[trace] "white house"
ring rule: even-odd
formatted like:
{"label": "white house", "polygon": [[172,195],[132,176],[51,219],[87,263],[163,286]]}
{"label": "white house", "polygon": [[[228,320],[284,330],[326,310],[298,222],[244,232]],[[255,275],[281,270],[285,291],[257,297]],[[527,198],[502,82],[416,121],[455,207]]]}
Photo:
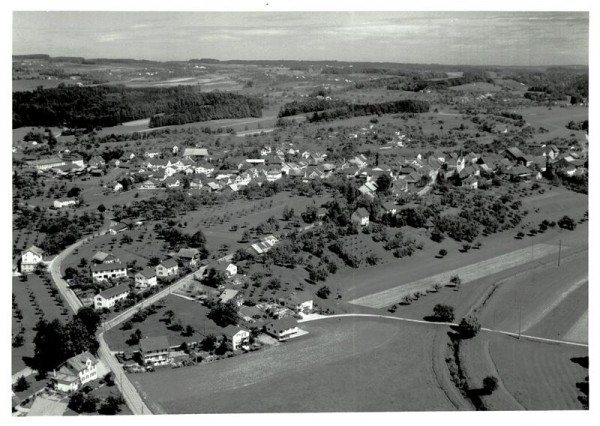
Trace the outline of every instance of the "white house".
{"label": "white house", "polygon": [[294,318],[290,317],[286,317],[267,323],[264,327],[266,332],[276,338],[280,341],[286,340],[294,336],[298,331],[297,322]]}
{"label": "white house", "polygon": [[57,390],[68,393],[77,391],[83,385],[98,378],[96,366],[100,361],[89,352],[86,351],[69,359],[62,365],[58,371],[55,371],[52,378],[55,384]]}
{"label": "white house", "polygon": [[128,285],[120,285],[108,289],[101,292],[94,297],[94,309],[112,308],[117,301],[125,299],[130,294],[130,290]]}
{"label": "white house", "polygon": [[78,200],[74,198],[71,198],[67,199],[59,199],[54,201],[53,205],[56,209],[74,205],[78,204]]}
{"label": "white house", "polygon": [[43,261],[43,250],[39,248],[33,245],[21,253],[21,273],[29,273],[33,272],[38,264]]}
{"label": "white house", "polygon": [[176,260],[171,258],[163,261],[156,266],[156,275],[159,277],[166,277],[178,274],[178,264]]}
{"label": "white house", "polygon": [[157,285],[157,276],[155,271],[151,268],[146,268],[141,271],[135,274],[134,281],[135,279],[135,287],[139,289],[143,289]]}
{"label": "white house", "polygon": [[312,310],[314,306],[313,299],[311,295],[305,294],[293,294],[288,298],[287,303],[289,307],[297,312],[303,312]]}
{"label": "white house", "polygon": [[244,301],[243,296],[238,290],[230,289],[225,289],[219,297],[219,301],[224,304],[230,301],[235,304],[238,308],[242,306]]}
{"label": "white house", "polygon": [[212,262],[206,269],[206,270],[213,269],[223,272],[229,277],[236,275],[238,269],[236,265],[232,263],[231,263]]}
{"label": "white house", "polygon": [[369,213],[365,208],[361,207],[360,207],[353,213],[351,217],[351,221],[356,224],[362,226],[367,226],[369,223]]}
{"label": "white house", "polygon": [[241,348],[247,348],[249,344],[249,339],[250,335],[248,330],[231,325],[229,325],[223,330],[223,334],[226,338],[227,342],[231,344],[232,350],[237,350]]}
{"label": "white house", "polygon": [[145,365],[164,365],[170,362],[170,348],[167,336],[161,336],[141,339],[139,346],[143,361]]}
{"label": "white house", "polygon": [[91,269],[92,277],[94,281],[102,281],[107,280],[111,278],[118,278],[127,276],[127,270],[126,266],[119,262],[104,264],[92,265]]}

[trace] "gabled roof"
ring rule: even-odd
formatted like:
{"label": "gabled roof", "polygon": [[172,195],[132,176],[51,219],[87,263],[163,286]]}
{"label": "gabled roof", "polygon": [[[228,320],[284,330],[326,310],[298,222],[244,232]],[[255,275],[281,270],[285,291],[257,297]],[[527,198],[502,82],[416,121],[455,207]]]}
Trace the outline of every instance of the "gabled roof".
{"label": "gabled roof", "polygon": [[89,351],[85,351],[68,359],[65,364],[77,373],[87,368],[86,364],[88,359],[92,361],[92,366],[99,362],[97,358],[92,355]]}
{"label": "gabled roof", "polygon": [[172,258],[170,258],[160,262],[159,266],[160,265],[161,265],[166,268],[171,268],[178,265],[178,264],[176,260]]}
{"label": "gabled roof", "polygon": [[98,251],[92,258],[91,260],[93,261],[104,262],[104,261],[108,256],[112,256],[110,254],[100,251]]}
{"label": "gabled roof", "polygon": [[241,331],[248,331],[244,329],[233,325],[229,325],[223,329],[222,334],[229,338],[233,337],[233,336]]}
{"label": "gabled roof", "polygon": [[117,270],[126,269],[126,265],[123,264],[119,262],[115,262],[115,263],[102,264],[96,265],[92,265],[91,268],[92,272],[102,272],[106,271]]}
{"label": "gabled roof", "polygon": [[354,212],[354,214],[358,214],[361,217],[369,217],[369,213],[365,208],[361,207]]}
{"label": "gabled roof", "polygon": [[267,324],[270,325],[277,330],[282,331],[284,331],[293,328],[297,326],[297,320],[292,317],[285,317],[271,322]]}
{"label": "gabled roof", "polygon": [[154,269],[150,268],[145,268],[141,271],[137,273],[143,275],[146,279],[152,278],[156,276],[156,273]]}
{"label": "gabled roof", "polygon": [[177,254],[178,257],[183,258],[190,259],[197,255],[199,252],[197,249],[193,248],[181,248]]}
{"label": "gabled roof", "polygon": [[40,248],[34,245],[31,246],[25,250],[24,251],[23,253],[27,252],[31,252],[37,255],[42,256],[43,256],[43,250]]}
{"label": "gabled roof", "polygon": [[184,157],[187,156],[208,156],[208,152],[206,148],[185,148],[183,155]]}
{"label": "gabled roof", "polygon": [[167,350],[170,348],[167,336],[161,336],[146,338],[140,340],[140,349],[142,352],[146,352],[160,350]]}
{"label": "gabled roof", "polygon": [[124,293],[129,293],[130,289],[128,285],[118,285],[105,290],[99,293],[97,296],[101,296],[106,299],[109,299],[116,296],[120,295]]}

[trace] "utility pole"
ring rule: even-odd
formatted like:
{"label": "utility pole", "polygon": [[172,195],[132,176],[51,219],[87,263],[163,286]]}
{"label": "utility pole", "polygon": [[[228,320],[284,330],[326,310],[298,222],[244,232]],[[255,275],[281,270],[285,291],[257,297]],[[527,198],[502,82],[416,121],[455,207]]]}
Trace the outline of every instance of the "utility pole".
{"label": "utility pole", "polygon": [[518,339],[520,339],[521,335],[521,326],[522,310],[522,306],[519,302],[519,317],[518,334]]}
{"label": "utility pole", "polygon": [[558,261],[558,267],[560,267],[561,250],[562,244],[562,240],[559,240],[559,244]]}

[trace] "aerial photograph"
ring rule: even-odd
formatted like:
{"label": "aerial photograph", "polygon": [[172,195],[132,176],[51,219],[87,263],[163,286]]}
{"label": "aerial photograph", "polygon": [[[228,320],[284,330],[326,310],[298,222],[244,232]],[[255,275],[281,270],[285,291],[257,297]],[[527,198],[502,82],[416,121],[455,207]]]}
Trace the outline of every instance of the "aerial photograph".
{"label": "aerial photograph", "polygon": [[12,298],[11,321],[12,417],[268,413],[341,413],[589,410],[588,298],[588,136],[590,12],[584,11],[49,11],[12,11],[12,60]]}

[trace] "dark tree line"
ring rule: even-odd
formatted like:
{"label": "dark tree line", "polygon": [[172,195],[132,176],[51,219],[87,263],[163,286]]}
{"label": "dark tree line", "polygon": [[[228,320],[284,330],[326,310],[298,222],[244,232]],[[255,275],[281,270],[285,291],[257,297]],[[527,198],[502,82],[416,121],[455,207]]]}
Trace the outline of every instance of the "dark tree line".
{"label": "dark tree line", "polygon": [[343,118],[349,118],[359,116],[378,115],[382,114],[405,113],[421,113],[429,111],[429,103],[425,101],[415,100],[401,100],[372,104],[352,104],[320,112],[315,112],[309,119],[310,122],[326,121]]}
{"label": "dark tree line", "polygon": [[85,128],[101,126],[105,127],[117,125],[128,121],[152,117],[150,126],[160,126],[168,124],[182,124],[187,122],[226,118],[258,117],[262,115],[262,100],[231,93],[214,92],[210,93],[201,93],[197,87],[181,86],[170,88],[128,88],[120,86],[71,87],[66,86],[49,89],[39,88],[32,92],[13,92],[13,128],[25,126],[63,126]]}

